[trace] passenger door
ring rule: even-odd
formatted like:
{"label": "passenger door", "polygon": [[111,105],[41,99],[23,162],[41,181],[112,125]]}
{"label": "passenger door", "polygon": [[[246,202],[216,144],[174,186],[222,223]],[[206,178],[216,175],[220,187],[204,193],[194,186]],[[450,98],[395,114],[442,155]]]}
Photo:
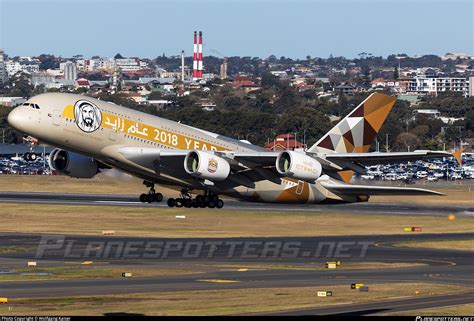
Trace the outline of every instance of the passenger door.
{"label": "passenger door", "polygon": [[111,128],[110,131],[109,139],[112,141],[116,141],[117,133],[117,129],[115,128]]}
{"label": "passenger door", "polygon": [[296,193],[297,195],[301,195],[303,191],[304,187],[304,181],[299,180],[298,183],[297,190],[296,188]]}
{"label": "passenger door", "polygon": [[57,109],[53,111],[53,124],[57,126],[60,126],[61,124],[61,120],[62,116],[61,115],[61,111]]}

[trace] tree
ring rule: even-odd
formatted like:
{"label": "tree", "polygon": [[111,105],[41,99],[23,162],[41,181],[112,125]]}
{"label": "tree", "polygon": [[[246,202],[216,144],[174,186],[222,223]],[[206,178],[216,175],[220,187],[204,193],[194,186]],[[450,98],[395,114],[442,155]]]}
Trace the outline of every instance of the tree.
{"label": "tree", "polygon": [[394,74],[393,76],[396,81],[399,77],[399,71],[397,65],[394,70]]}
{"label": "tree", "polygon": [[39,67],[41,70],[54,69],[59,67],[59,64],[55,56],[53,55],[49,55],[43,54],[38,57],[38,58],[40,61],[40,65]]}
{"label": "tree", "polygon": [[234,110],[241,108],[243,104],[241,98],[235,95],[231,95],[229,96],[224,98],[223,105],[223,106],[225,109]]}
{"label": "tree", "polygon": [[321,137],[330,130],[332,126],[328,117],[321,112],[311,108],[299,107],[292,110],[288,113],[283,114],[279,119],[276,129],[278,133],[299,133],[299,141],[303,136],[303,132],[305,132],[307,145],[311,146],[314,143]]}
{"label": "tree", "polygon": [[421,147],[421,140],[415,135],[411,133],[402,133],[397,136],[397,137],[395,141],[395,146],[394,146],[397,151],[405,151],[403,150],[412,151]]}
{"label": "tree", "polygon": [[276,76],[275,76],[269,72],[265,72],[262,74],[261,81],[261,85],[263,88],[267,88],[276,87],[279,83],[280,81],[278,77]]}
{"label": "tree", "polygon": [[413,134],[417,137],[422,141],[423,141],[429,137],[430,130],[428,125],[418,125],[409,132]]}
{"label": "tree", "polygon": [[20,72],[16,74],[10,80],[10,85],[8,86],[9,88],[5,93],[6,95],[16,97],[22,97],[27,98],[31,97],[34,88],[30,83],[29,75],[25,73],[21,72]]}
{"label": "tree", "polygon": [[159,91],[153,91],[148,95],[147,99],[150,100],[159,100],[163,99],[163,94]]}

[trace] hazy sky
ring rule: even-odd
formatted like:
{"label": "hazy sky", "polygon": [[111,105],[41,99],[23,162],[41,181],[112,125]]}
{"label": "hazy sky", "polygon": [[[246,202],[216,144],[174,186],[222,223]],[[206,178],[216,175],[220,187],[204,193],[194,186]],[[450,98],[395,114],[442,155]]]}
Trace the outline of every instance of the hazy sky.
{"label": "hazy sky", "polygon": [[183,48],[188,56],[192,54],[194,30],[202,30],[204,34],[204,54],[213,54],[212,48],[228,56],[234,55],[267,57],[271,54],[295,58],[311,57],[345,56],[352,59],[363,51],[385,56],[392,53],[406,53],[410,55],[435,54],[458,52],[473,54],[474,12],[473,0],[309,0],[284,1],[280,0],[165,0],[0,0],[1,22],[0,46],[9,56],[48,53],[68,57],[76,54],[112,56],[119,52],[125,56],[155,57],[162,54],[177,55]]}

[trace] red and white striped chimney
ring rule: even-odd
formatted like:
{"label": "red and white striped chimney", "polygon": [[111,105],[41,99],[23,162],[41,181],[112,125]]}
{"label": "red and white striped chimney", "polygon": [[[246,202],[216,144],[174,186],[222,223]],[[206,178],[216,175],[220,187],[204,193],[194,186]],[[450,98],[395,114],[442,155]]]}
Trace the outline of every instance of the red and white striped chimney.
{"label": "red and white striped chimney", "polygon": [[203,78],[203,61],[202,42],[202,31],[200,31],[199,34],[198,54],[198,78],[201,79]]}
{"label": "red and white striped chimney", "polygon": [[197,43],[197,31],[194,31],[194,42],[193,61],[193,80],[196,80],[198,77],[198,62]]}

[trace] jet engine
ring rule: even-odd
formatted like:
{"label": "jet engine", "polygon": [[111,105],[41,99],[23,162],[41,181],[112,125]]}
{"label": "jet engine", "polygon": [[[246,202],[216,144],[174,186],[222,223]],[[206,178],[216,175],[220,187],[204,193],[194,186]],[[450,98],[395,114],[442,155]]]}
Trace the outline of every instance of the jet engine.
{"label": "jet engine", "polygon": [[278,172],[282,175],[313,183],[317,179],[321,176],[322,172],[322,167],[320,163],[315,159],[311,157],[304,154],[299,153],[292,151],[285,151],[280,153],[276,160],[276,168]]}
{"label": "jet engine", "polygon": [[210,153],[202,151],[191,151],[186,155],[184,162],[184,167],[186,172],[191,175],[200,178],[206,179],[212,181],[221,181],[225,180],[228,176],[230,172],[230,166],[228,162],[224,159],[220,157]]}
{"label": "jet engine", "polygon": [[98,172],[98,163],[92,158],[76,153],[60,149],[55,149],[51,151],[49,158],[49,165],[51,169],[64,174],[71,177],[80,178],[91,178],[95,176]]}

